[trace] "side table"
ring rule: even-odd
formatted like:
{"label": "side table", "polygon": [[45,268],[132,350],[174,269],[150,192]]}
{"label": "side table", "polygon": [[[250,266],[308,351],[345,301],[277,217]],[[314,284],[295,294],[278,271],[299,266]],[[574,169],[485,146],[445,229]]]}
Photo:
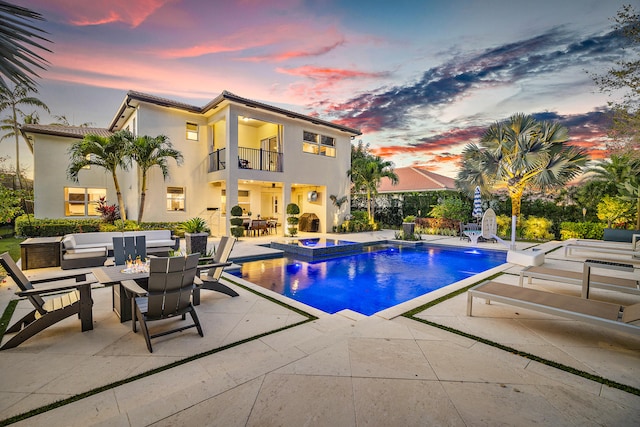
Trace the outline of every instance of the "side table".
{"label": "side table", "polygon": [[59,236],[57,237],[45,237],[29,238],[20,243],[21,251],[21,266],[22,270],[49,267],[56,267],[60,266],[60,260],[61,244],[63,237]]}

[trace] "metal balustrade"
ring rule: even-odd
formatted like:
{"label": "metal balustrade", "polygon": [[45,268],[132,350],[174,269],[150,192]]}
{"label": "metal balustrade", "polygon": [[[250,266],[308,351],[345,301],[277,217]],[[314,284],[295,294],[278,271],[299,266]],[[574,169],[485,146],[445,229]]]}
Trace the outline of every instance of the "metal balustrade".
{"label": "metal balustrade", "polygon": [[[283,153],[269,150],[238,147],[238,168],[243,169],[254,169],[264,171],[279,172],[283,171],[282,162],[283,164]],[[209,154],[209,173],[226,169],[225,156],[225,148],[214,151]]]}

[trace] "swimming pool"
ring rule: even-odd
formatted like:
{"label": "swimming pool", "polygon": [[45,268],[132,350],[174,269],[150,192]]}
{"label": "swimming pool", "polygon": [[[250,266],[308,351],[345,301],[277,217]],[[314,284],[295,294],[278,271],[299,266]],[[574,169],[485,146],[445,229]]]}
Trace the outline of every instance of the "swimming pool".
{"label": "swimming pool", "polygon": [[349,309],[367,316],[489,269],[506,262],[506,252],[473,249],[423,245],[415,247],[406,247],[391,245],[377,245],[364,248],[362,253],[317,261],[304,260],[290,254],[280,258],[244,263],[239,271],[232,273],[248,281],[328,313],[334,313],[344,309]]}

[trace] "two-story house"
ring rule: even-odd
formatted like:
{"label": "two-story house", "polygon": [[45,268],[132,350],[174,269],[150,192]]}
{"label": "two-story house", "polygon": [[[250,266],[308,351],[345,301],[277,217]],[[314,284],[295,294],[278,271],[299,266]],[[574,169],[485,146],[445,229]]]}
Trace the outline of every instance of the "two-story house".
{"label": "two-story house", "polygon": [[[193,217],[205,218],[214,234],[227,234],[229,230],[229,208],[235,205],[241,206],[245,214],[254,218],[276,218],[282,226],[278,232],[286,231],[286,205],[296,202],[302,213],[316,214],[319,219],[319,232],[328,232],[341,223],[345,212],[338,212],[329,197],[349,196],[350,182],[347,172],[350,167],[351,140],[362,133],[358,130],[224,92],[203,107],[199,107],[129,90],[107,129],[41,125],[24,125],[22,134],[33,142],[34,150],[34,181],[35,217],[40,218],[82,218],[96,216],[96,201],[105,195],[109,203],[117,203],[112,177],[102,169],[94,166],[80,172],[78,183],[68,180],[66,173],[69,163],[69,147],[90,132],[105,136],[126,128],[137,135],[166,135],[174,146],[185,157],[181,166],[169,159],[169,176],[165,181],[158,167],[150,169],[143,221],[183,221]],[[135,163],[130,170],[117,172],[129,219],[136,218],[139,206],[140,174]]]}

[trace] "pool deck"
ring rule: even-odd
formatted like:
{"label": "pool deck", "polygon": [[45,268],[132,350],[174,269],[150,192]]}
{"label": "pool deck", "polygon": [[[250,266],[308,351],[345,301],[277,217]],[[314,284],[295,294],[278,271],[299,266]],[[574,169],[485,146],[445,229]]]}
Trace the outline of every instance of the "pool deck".
{"label": "pool deck", "polygon": [[[507,351],[513,349],[640,390],[640,337],[499,304],[474,304],[474,317],[466,317],[466,292],[406,318],[401,314],[497,272],[505,272],[495,280],[516,284],[521,266],[507,264],[368,317],[349,311],[329,315],[261,289],[265,293],[319,318],[310,322],[306,316],[252,292],[254,286],[234,277],[240,297],[233,298],[204,290],[197,311],[203,325],[204,337],[188,331],[154,340],[154,354],[148,353],[142,335],[132,333],[130,322],[120,323],[111,309],[110,288],[93,289],[94,330],[80,333],[78,320],[72,317],[51,327],[16,348],[0,352],[0,421],[103,386],[84,397],[14,424],[29,426],[139,426],[154,425],[287,426],[310,425],[333,426],[466,425],[607,425],[611,426],[640,425],[640,396]],[[598,254],[584,252],[578,257],[565,258],[558,241],[537,246],[547,252],[545,265],[581,270],[581,260]],[[278,254],[262,245],[275,237],[243,238],[234,248],[231,257],[237,259]],[[366,243],[393,239],[394,231],[342,235],[338,238]],[[579,296],[579,287],[537,279],[531,287]],[[626,305],[640,301],[640,297],[592,289],[592,298],[615,301]],[[16,286],[8,278],[0,284],[0,310],[14,297]],[[472,246],[456,237],[425,236],[423,242],[461,246]],[[30,308],[28,302],[20,301],[13,319]],[[478,247],[502,250],[500,244],[482,243]],[[56,269],[27,270],[28,275],[45,273]],[[519,250],[533,245],[519,242]],[[631,273],[612,272],[623,278]],[[419,322],[420,318],[442,327]],[[180,360],[198,355],[186,363]],[[154,368],[157,372],[141,376]]]}

